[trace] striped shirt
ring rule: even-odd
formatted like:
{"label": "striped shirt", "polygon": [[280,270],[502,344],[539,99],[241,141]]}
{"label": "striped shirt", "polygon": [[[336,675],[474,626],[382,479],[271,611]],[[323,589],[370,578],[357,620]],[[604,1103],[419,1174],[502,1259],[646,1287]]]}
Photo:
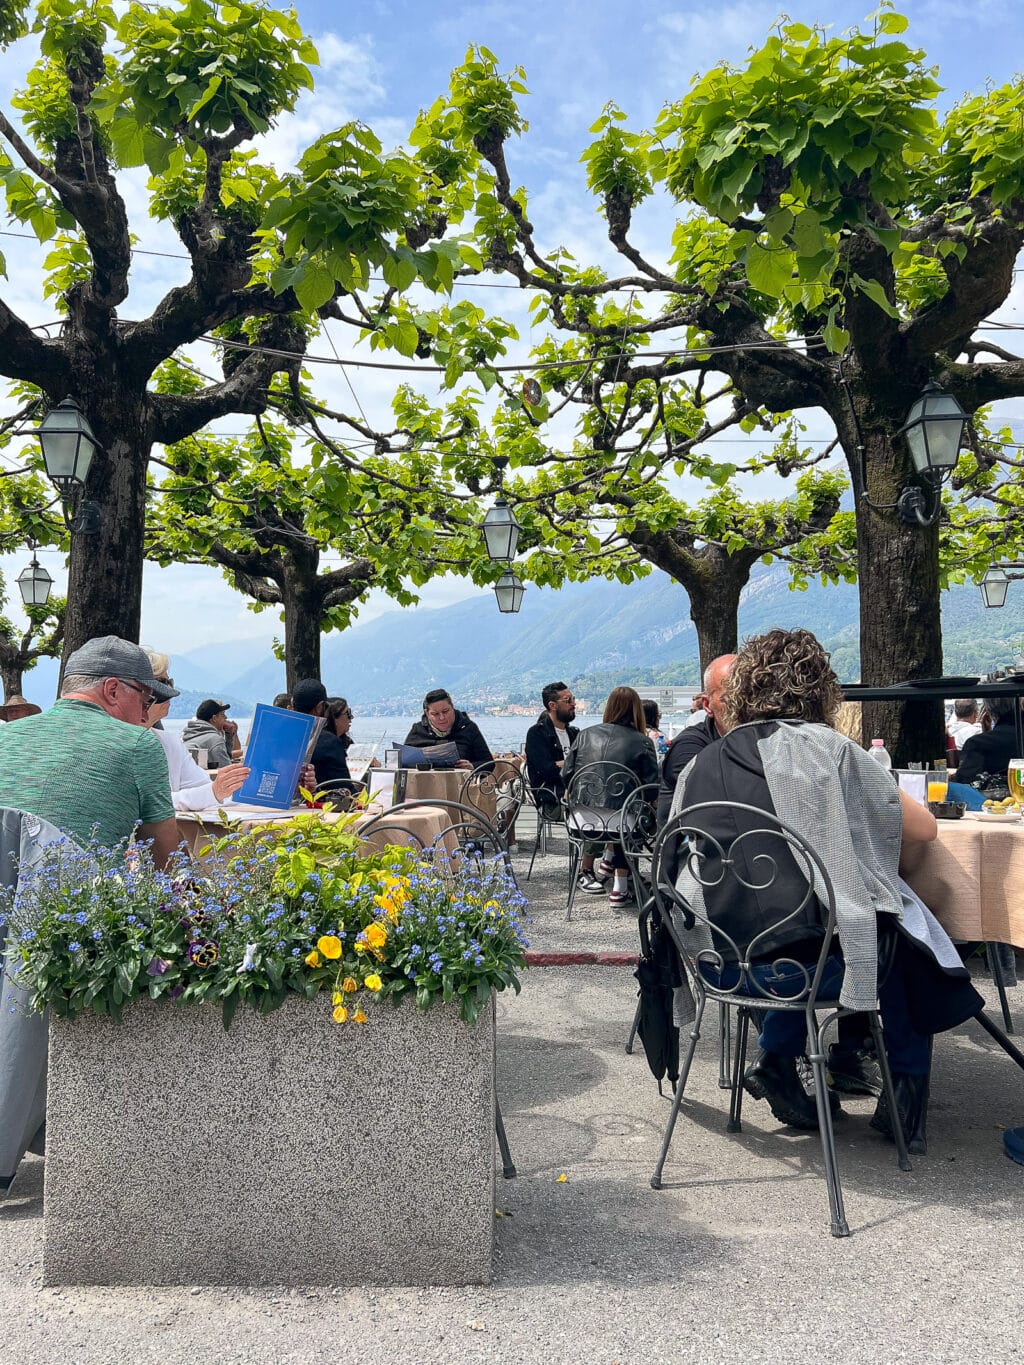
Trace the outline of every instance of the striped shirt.
{"label": "striped shirt", "polygon": [[114,718],[93,702],[60,698],[49,711],[0,726],[0,806],[17,808],[43,817],[81,843],[95,837],[111,847],[128,837],[138,822],[149,824],[174,818],[166,757],[157,738],[144,728]]}

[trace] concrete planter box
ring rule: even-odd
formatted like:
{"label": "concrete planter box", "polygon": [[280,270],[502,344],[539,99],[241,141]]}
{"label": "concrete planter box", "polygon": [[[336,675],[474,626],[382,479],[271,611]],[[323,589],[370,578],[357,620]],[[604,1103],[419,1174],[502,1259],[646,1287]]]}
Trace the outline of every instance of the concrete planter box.
{"label": "concrete planter box", "polygon": [[240,1008],[228,1033],[215,1007],[141,1002],[126,1010],[122,1025],[95,1015],[51,1023],[45,1183],[45,1284],[378,1285],[454,1285],[490,1282],[494,1207],[494,1010],[486,1009],[471,1030],[450,1005],[421,1014],[410,1005],[373,1007],[367,1026],[333,1024],[326,996],[311,1002],[294,996],[270,1016]]}

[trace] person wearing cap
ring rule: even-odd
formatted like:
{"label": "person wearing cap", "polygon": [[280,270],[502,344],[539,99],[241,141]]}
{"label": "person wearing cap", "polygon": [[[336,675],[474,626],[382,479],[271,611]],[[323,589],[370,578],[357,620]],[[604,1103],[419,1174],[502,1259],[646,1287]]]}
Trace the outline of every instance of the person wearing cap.
{"label": "person wearing cap", "polygon": [[124,842],[139,825],[139,838],[151,841],[154,862],[162,867],[179,842],[165,756],[157,738],[143,726],[150,704],[178,695],[172,687],[157,680],[146,653],[134,643],[111,635],[92,639],[68,656],[60,697],[49,710],[0,728],[0,805],[26,811],[47,820],[83,845],[94,837],[108,847]]}
{"label": "person wearing cap", "polygon": [[226,715],[231,705],[210,698],[201,702],[197,708],[195,719],[189,721],[182,735],[182,741],[194,756],[197,749],[206,750],[208,769],[214,769],[232,764],[236,757],[235,746],[237,727]]}
{"label": "person wearing cap", "polygon": [[326,723],[317,738],[311,758],[317,786],[329,782],[341,790],[347,790],[354,795],[362,790],[362,784],[352,780],[347,761],[347,749],[352,740],[347,740],[347,725],[340,735],[336,725],[336,715],[341,714],[351,723],[351,711],[343,700],[341,708],[331,708],[325,686],[318,679],[303,679],[296,683],[292,692],[293,710],[316,717],[324,717]]}

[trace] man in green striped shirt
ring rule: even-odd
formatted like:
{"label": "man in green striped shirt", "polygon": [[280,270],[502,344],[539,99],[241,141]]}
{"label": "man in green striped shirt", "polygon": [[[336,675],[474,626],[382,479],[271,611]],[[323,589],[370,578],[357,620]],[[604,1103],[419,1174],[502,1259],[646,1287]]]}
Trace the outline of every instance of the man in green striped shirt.
{"label": "man in green striped shirt", "polygon": [[142,726],[151,702],[179,695],[173,688],[155,679],[149,657],[136,645],[113,635],[92,639],[68,657],[61,697],[49,711],[0,726],[0,805],[25,810],[46,819],[81,843],[95,837],[108,846],[126,840],[140,823],[139,838],[152,841],[153,860],[162,867],[179,841],[165,755],[156,737]]}

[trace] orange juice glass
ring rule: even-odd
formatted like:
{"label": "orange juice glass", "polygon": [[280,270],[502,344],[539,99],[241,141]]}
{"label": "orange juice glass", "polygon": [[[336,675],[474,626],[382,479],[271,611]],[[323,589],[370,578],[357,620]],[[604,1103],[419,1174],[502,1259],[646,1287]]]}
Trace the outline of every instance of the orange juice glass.
{"label": "orange juice glass", "polygon": [[947,779],[943,778],[939,780],[929,780],[927,787],[927,798],[929,802],[941,803],[946,801],[948,789],[948,784]]}

